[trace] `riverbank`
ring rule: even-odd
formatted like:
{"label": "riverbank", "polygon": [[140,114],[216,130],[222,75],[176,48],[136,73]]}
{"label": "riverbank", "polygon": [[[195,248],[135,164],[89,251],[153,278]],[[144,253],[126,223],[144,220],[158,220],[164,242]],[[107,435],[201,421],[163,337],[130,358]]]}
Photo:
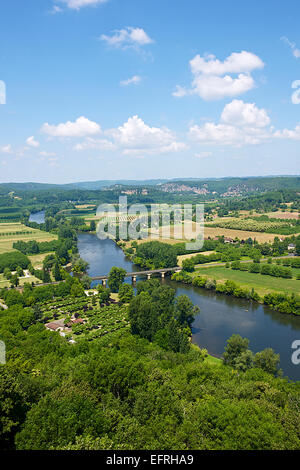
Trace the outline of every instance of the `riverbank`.
{"label": "riverbank", "polygon": [[283,314],[290,314],[300,317],[300,298],[292,293],[291,295],[282,293],[272,292],[268,292],[262,297],[257,293],[253,287],[249,290],[249,286],[243,286],[229,279],[218,283],[215,279],[211,279],[210,277],[196,274],[194,276],[183,271],[172,275],[172,279],[173,281],[185,284],[191,284],[197,287],[216,292],[220,294],[225,294],[237,298],[244,299],[249,302],[255,302],[266,305]]}
{"label": "riverbank", "polygon": [[[268,347],[273,348],[275,352],[280,354],[281,359],[280,366],[286,375],[293,380],[300,380],[300,369],[291,362],[291,344],[300,336],[300,317],[293,315],[287,315],[277,312],[268,305],[255,302],[250,302],[246,299],[218,293],[214,290],[203,289],[193,285],[172,281],[168,275],[164,280],[159,280],[163,284],[169,285],[176,291],[176,295],[187,295],[193,303],[200,307],[200,312],[196,317],[192,327],[192,343],[209,352],[211,360],[217,362],[221,361],[213,356],[222,357],[227,340],[234,334],[249,338],[251,348],[255,353]],[[95,235],[88,233],[78,234],[78,248],[80,256],[90,263],[88,274],[92,276],[107,275],[113,266],[123,267],[128,273],[138,270],[113,240],[101,240]]]}

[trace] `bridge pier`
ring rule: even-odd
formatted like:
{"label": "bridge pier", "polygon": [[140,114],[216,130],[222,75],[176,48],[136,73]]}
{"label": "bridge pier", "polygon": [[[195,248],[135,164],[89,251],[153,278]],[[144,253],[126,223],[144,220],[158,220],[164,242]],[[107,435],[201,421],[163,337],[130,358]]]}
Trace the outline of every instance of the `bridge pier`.
{"label": "bridge pier", "polygon": [[135,284],[136,282],[136,276],[132,276],[132,284]]}
{"label": "bridge pier", "polygon": [[161,272],[161,278],[164,279],[165,277],[165,272]]}
{"label": "bridge pier", "polygon": [[105,287],[106,287],[107,283],[107,279],[103,279],[102,282],[102,286]]}
{"label": "bridge pier", "polygon": [[147,280],[150,280],[152,275],[149,273],[147,275]]}

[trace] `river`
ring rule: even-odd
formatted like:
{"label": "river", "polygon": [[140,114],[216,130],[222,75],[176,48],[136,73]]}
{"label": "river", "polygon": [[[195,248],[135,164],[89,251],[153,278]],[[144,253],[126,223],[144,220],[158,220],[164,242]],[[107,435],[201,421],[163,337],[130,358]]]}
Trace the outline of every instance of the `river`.
{"label": "river", "polygon": [[[251,303],[245,300],[219,294],[199,288],[174,282],[167,278],[163,282],[173,287],[178,295],[187,294],[194,304],[200,306],[200,313],[195,319],[193,326],[193,342],[202,348],[206,348],[210,353],[218,356],[222,355],[227,340],[232,334],[236,333],[250,340],[250,349],[254,352],[270,347],[280,354],[281,360],[280,367],[284,370],[284,375],[293,380],[300,380],[300,366],[293,365],[291,358],[292,352],[291,345],[296,340],[300,340],[300,318],[294,316],[281,314],[263,305],[256,303]],[[109,273],[112,266],[122,267],[128,271],[135,271],[136,267],[125,257],[123,252],[112,240],[99,240],[95,234],[78,234],[78,247],[81,257],[90,264],[89,276],[105,275]]]}

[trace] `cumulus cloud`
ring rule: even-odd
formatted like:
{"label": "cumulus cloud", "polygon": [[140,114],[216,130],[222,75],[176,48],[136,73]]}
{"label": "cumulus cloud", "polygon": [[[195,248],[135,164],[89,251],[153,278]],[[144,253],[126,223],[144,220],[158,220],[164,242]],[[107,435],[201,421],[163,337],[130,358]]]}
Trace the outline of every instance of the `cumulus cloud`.
{"label": "cumulus cloud", "polygon": [[13,152],[12,147],[10,144],[2,147],[0,147],[0,153],[8,154],[12,154]]}
{"label": "cumulus cloud", "polygon": [[105,3],[109,0],[56,0],[59,1],[61,3],[65,4],[68,8],[78,10],[83,7],[90,6],[94,6],[98,5],[102,3]]}
{"label": "cumulus cloud", "polygon": [[40,146],[39,142],[35,140],[34,136],[30,136],[32,137],[28,137],[26,141],[26,144],[30,146],[31,147],[36,148]]}
{"label": "cumulus cloud", "polygon": [[220,123],[206,122],[203,126],[194,125],[189,128],[189,137],[195,141],[209,144],[237,146],[240,147],[244,145],[252,145],[257,144],[271,137],[271,131],[268,127],[270,123],[270,119],[265,109],[260,109],[253,103],[245,103],[240,100],[234,100],[225,106],[221,115]]}
{"label": "cumulus cloud", "polygon": [[296,58],[300,58],[300,49],[297,48],[295,43],[291,42],[288,38],[284,36],[280,39],[287,44],[291,49],[294,57]]}
{"label": "cumulus cloud", "polygon": [[300,123],[297,125],[296,125],[294,129],[285,129],[278,131],[277,130],[274,134],[274,137],[282,139],[294,140],[296,141],[300,140]]}
{"label": "cumulus cloud", "polygon": [[141,77],[137,75],[134,75],[134,76],[126,80],[121,81],[120,84],[122,86],[127,86],[133,84],[137,84],[141,81]]}
{"label": "cumulus cloud", "polygon": [[260,109],[253,103],[245,103],[241,100],[235,99],[230,103],[225,106],[221,115],[221,121],[224,123],[233,125],[238,126],[247,126],[260,128],[265,127],[270,124],[270,119],[265,109]]}
{"label": "cumulus cloud", "polygon": [[198,54],[190,62],[190,66],[193,77],[191,88],[187,88],[177,85],[176,89],[172,95],[179,98],[190,94],[196,94],[205,100],[216,100],[228,97],[236,96],[244,93],[254,88],[255,82],[250,73],[255,70],[264,68],[264,63],[260,58],[254,54],[246,51],[242,51],[238,53],[233,53],[222,62],[213,55],[209,55],[204,57]]}
{"label": "cumulus cloud", "polygon": [[154,42],[142,28],[127,27],[120,30],[113,31],[111,35],[104,35],[106,34],[101,35],[100,39],[105,42],[110,46],[117,48],[123,48],[121,49],[132,48],[136,48],[150,44]]}
{"label": "cumulus cloud", "polygon": [[187,147],[185,143],[179,142],[173,132],[167,128],[163,128],[151,127],[144,123],[142,119],[137,116],[133,116],[125,123],[116,129],[110,131],[111,134],[117,146],[123,149],[123,154],[128,155],[145,154],[149,155],[154,154],[160,154],[172,152],[177,152],[186,149]]}
{"label": "cumulus cloud", "polygon": [[48,135],[52,137],[59,137],[63,138],[68,137],[74,138],[83,137],[99,134],[101,130],[100,126],[95,122],[91,121],[83,116],[81,116],[74,122],[68,121],[65,123],[61,123],[57,125],[51,125],[47,123],[44,124],[41,129],[41,132]]}

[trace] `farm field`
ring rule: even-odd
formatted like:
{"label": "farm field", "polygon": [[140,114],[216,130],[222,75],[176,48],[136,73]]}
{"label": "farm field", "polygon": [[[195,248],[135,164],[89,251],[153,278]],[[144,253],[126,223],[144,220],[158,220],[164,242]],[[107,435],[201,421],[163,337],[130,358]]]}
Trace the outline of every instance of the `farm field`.
{"label": "farm field", "polygon": [[182,263],[184,260],[192,258],[198,254],[205,255],[205,256],[216,253],[214,252],[216,251],[205,251],[207,252],[192,253],[184,255],[180,255],[177,257],[178,261],[178,266],[182,266]]}
{"label": "farm field", "polygon": [[[253,232],[240,230],[226,229],[217,227],[213,227],[205,226],[204,231],[204,235],[205,239],[209,238],[213,239],[219,236],[222,236],[234,239],[237,237],[241,240],[245,240],[249,238],[256,239],[260,243],[270,242],[272,243],[276,237],[283,239],[287,237],[283,235],[270,234],[261,232]],[[157,237],[158,232],[151,232],[147,238],[141,240],[137,240],[138,245],[139,244],[155,240],[165,243],[171,244],[175,244],[188,241],[188,240],[183,238],[177,239],[172,238],[173,232],[171,227],[171,238],[167,237],[167,238],[162,237],[160,232],[159,238],[154,238]],[[126,242],[126,248],[130,247],[131,242]]]}
{"label": "farm field", "polygon": [[287,219],[298,219],[299,217],[299,213],[297,212],[291,212],[285,211],[287,212],[276,211],[278,212],[270,212],[262,215],[266,215],[270,218]]}
{"label": "farm field", "polygon": [[[51,241],[57,238],[57,236],[35,229],[26,226],[20,223],[2,223],[0,226],[0,254],[11,251],[14,251],[13,247],[13,243],[19,240],[27,242],[31,240],[35,240],[38,242],[47,241]],[[25,232],[23,233],[18,233],[16,232]]]}
{"label": "farm field", "polygon": [[[195,271],[194,276],[197,275],[205,276],[211,279],[215,279],[221,281],[231,280],[244,287],[250,289],[254,288],[261,296],[271,291],[278,292],[283,292],[290,295],[292,293],[300,295],[300,281],[295,279],[286,279],[280,278],[242,271],[238,271],[226,268],[223,266],[213,266],[215,267],[199,268]],[[293,275],[296,276],[298,270],[293,270]]]}
{"label": "farm field", "polygon": [[[36,284],[43,282],[37,278],[33,276],[29,275],[29,276],[19,278],[19,285],[22,286],[26,283],[30,283],[30,285],[33,281]],[[10,281],[4,278],[3,274],[0,274],[0,289],[6,287],[10,287]]]}
{"label": "farm field", "polygon": [[206,225],[204,230],[205,238],[214,238],[218,236],[222,236],[228,237],[234,239],[237,237],[241,240],[245,240],[249,238],[256,239],[259,243],[272,242],[274,241],[275,237],[281,238],[282,239],[287,238],[283,235],[269,234],[269,233],[238,230],[222,228],[218,227],[210,227]]}
{"label": "farm field", "polygon": [[44,260],[46,256],[53,254],[55,253],[53,252],[46,252],[48,253],[43,253],[35,255],[28,255],[28,259],[29,258],[32,265],[35,269],[42,269],[43,265],[43,260]]}

